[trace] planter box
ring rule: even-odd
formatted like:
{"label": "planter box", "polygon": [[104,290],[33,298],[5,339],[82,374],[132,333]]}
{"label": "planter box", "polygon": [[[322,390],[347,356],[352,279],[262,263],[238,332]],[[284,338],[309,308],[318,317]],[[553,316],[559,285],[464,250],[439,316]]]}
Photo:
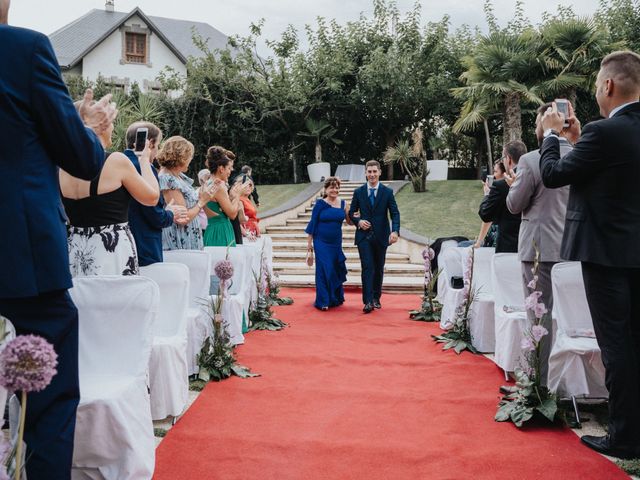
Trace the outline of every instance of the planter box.
{"label": "planter box", "polygon": [[429,170],[429,174],[427,177],[427,181],[432,181],[447,180],[448,176],[448,161],[444,160],[427,160],[427,169]]}
{"label": "planter box", "polygon": [[308,165],[307,169],[310,182],[323,182],[327,178],[331,176],[330,169],[330,163],[326,162],[321,162],[319,163],[313,163]]}

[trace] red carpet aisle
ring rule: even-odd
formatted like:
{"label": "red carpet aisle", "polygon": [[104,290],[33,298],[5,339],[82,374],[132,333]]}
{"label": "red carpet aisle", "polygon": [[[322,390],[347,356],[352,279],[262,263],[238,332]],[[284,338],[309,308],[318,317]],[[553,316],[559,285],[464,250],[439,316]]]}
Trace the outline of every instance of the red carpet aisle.
{"label": "red carpet aisle", "polygon": [[428,337],[437,327],[408,320],[406,311],[418,305],[418,297],[405,295],[384,295],[383,310],[365,316],[361,311],[359,292],[348,293],[346,306],[323,313],[312,308],[313,291],[291,289],[283,294],[294,296],[295,305],[277,308],[278,317],[292,324],[286,331],[249,333],[246,346],[240,347],[239,360],[263,377],[250,379],[233,378],[218,384],[209,384],[186,414],[167,435],[158,448],[156,474],[158,480],[194,479],[291,480],[323,479],[402,480],[427,479],[601,479],[629,478],[612,463],[581,446],[576,435],[564,428],[543,428],[520,431],[512,425],[493,422],[502,374],[489,360],[468,354],[458,357],[452,352],[442,352]]}

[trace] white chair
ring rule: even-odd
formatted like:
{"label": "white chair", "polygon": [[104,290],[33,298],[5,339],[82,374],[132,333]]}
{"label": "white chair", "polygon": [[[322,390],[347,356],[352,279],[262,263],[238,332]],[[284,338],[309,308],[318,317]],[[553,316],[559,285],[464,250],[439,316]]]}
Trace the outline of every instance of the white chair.
{"label": "white chair", "polygon": [[608,392],[605,386],[605,371],[595,334],[584,287],[580,262],[564,262],[554,265],[551,272],[553,297],[553,317],[557,327],[549,361],[548,385],[550,390],[565,398],[571,398],[575,405],[575,397],[608,398]]}
{"label": "white chair", "polygon": [[254,304],[257,299],[257,289],[256,276],[260,277],[262,258],[261,244],[257,242],[253,242],[251,243],[246,243],[235,246],[239,249],[244,250],[250,258],[249,269],[248,275],[250,284],[249,293],[249,304],[245,306],[247,314],[250,309],[252,304]]}
{"label": "white chair", "polygon": [[188,399],[187,336],[187,312],[189,301],[189,289],[190,279],[188,267],[184,264],[163,262],[140,267],[140,275],[149,278],[159,284],[160,300],[158,316],[153,328],[153,341],[149,367],[149,376],[152,420],[160,420],[170,416],[176,417],[182,414],[187,405]]}
{"label": "white chair", "polygon": [[[476,294],[470,308],[469,315],[469,327],[472,340],[472,344],[478,351],[483,353],[494,352],[495,346],[495,333],[494,300],[492,283],[492,259],[495,253],[495,249],[491,247],[482,247],[474,249],[474,257],[472,287]],[[462,257],[464,263],[470,253],[470,249],[464,249],[465,251]]]}
{"label": "white chair", "polygon": [[438,260],[438,264],[442,271],[440,275],[443,279],[441,292],[439,287],[440,302],[442,306],[440,327],[445,330],[452,327],[456,311],[464,299],[464,288],[455,289],[451,285],[451,281],[452,277],[463,277],[462,256],[463,249],[458,247],[454,248],[448,248],[439,254]]}
{"label": "white chair", "polygon": [[524,337],[524,333],[530,327],[524,305],[525,298],[521,264],[516,253],[500,253],[493,256],[493,282],[495,325],[495,349],[494,362],[506,372],[514,372],[515,367],[519,366],[522,354],[521,342]]}
{"label": "white chair", "polygon": [[[211,274],[215,276],[214,269],[215,265],[221,260],[225,259],[228,251],[230,260],[234,267],[234,273],[232,279],[232,285],[228,292],[227,298],[223,301],[222,313],[230,338],[230,342],[235,345],[244,343],[243,324],[248,324],[248,312],[250,304],[251,294],[250,290],[252,283],[250,276],[251,262],[251,257],[246,255],[246,250],[235,247],[205,247],[204,249],[210,256],[211,266],[212,270]],[[217,295],[213,294],[208,297],[213,301],[217,301]]]}
{"label": "white chair", "polygon": [[152,330],[159,306],[159,288],[153,280],[137,276],[94,276],[75,279],[70,293],[79,313],[79,361],[80,401],[77,412],[74,445],[72,478],[139,479],[152,477],[155,463],[155,444],[149,394],[147,387],[147,375],[152,343]]}
{"label": "white chair", "polygon": [[443,302],[443,295],[448,283],[450,286],[450,278],[446,278],[444,270],[443,260],[442,256],[444,251],[448,249],[457,247],[457,240],[446,240],[441,243],[441,245],[437,260],[438,260],[438,269],[442,270],[442,272],[438,278],[437,283],[437,291],[436,300],[441,303]]}
{"label": "white chair", "polygon": [[[16,334],[15,329],[13,325],[8,318],[0,321],[4,323],[0,327],[0,352],[3,350],[6,344],[15,338]],[[0,386],[0,414],[4,416],[5,407],[8,393],[6,389],[2,386]],[[3,426],[3,422],[0,418],[0,428],[4,427]],[[3,339],[2,337],[3,333],[5,335]]]}
{"label": "white chair", "polygon": [[197,356],[200,352],[205,338],[213,333],[212,322],[207,312],[211,272],[211,263],[209,253],[198,250],[173,250],[164,252],[164,261],[183,264],[188,267],[190,276],[189,306],[187,310],[187,363],[189,375],[194,375],[198,373]]}

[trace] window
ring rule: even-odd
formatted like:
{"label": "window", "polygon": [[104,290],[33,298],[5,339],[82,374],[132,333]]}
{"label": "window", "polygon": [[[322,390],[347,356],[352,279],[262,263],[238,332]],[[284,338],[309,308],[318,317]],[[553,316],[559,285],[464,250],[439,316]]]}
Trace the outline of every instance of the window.
{"label": "window", "polygon": [[131,33],[127,32],[125,35],[125,60],[129,63],[138,63],[143,64],[147,63],[147,35],[140,33]]}

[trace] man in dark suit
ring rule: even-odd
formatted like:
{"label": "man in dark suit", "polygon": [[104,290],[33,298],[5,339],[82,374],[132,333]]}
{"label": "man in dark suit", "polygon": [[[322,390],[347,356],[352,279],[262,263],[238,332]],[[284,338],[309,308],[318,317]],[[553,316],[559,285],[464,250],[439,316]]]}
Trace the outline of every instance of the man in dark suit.
{"label": "man in dark suit", "polygon": [[[143,205],[133,199],[131,200],[129,210],[129,223],[135,242],[140,267],[163,261],[162,238],[162,229],[175,223],[181,225],[188,223],[186,215],[186,208],[172,203],[167,205],[162,194],[161,194],[157,204],[151,207]],[[149,122],[135,122],[128,127],[126,134],[127,149],[123,152],[131,161],[139,173],[141,172],[138,158],[134,150],[135,146],[136,133],[139,128],[148,128],[147,139],[157,145],[162,141],[162,133],[158,127]],[[157,180],[158,176],[156,168],[152,165],[152,170]]]}
{"label": "man in dark suit", "polygon": [[[372,159],[366,165],[367,183],[355,190],[353,196],[349,212],[349,216],[357,228],[355,242],[358,248],[361,264],[364,313],[369,313],[375,308],[381,308],[380,302],[386,252],[388,246],[398,241],[400,222],[400,215],[392,190],[379,182],[381,171],[380,163]],[[392,223],[391,229],[389,225],[389,215]],[[360,212],[358,217],[355,212]]]}
{"label": "man in dark suit", "polygon": [[[498,236],[495,251],[497,253],[505,253],[510,252],[515,254],[518,250],[518,239],[521,219],[519,214],[514,215],[508,210],[506,202],[509,191],[509,185],[505,179],[501,179],[493,182],[489,189],[485,191],[485,196],[479,208],[479,215],[483,222],[492,222],[498,226]],[[514,171],[521,156],[527,152],[525,144],[520,141],[512,141],[505,145],[503,151],[504,162],[507,172]]]}
{"label": "man in dark suit", "polygon": [[580,134],[580,124],[569,109],[569,130],[577,141],[572,151],[561,158],[558,133],[563,128],[564,116],[558,113],[555,103],[543,116],[544,139],[541,149],[540,167],[544,185],[550,189],[570,185],[570,190],[561,253],[563,259],[581,262],[586,294],[605,369],[605,381],[609,394],[609,416],[608,435],[600,437],[586,435],[581,438],[587,446],[599,452],[623,458],[640,457],[640,247],[640,102],[640,56],[632,52],[615,52],[603,58],[596,82],[596,99],[604,119],[589,123]]}
{"label": "man in dark suit", "polygon": [[9,0],[0,0],[0,158],[0,190],[3,196],[0,206],[0,214],[5,220],[0,237],[0,313],[11,321],[20,335],[31,334],[39,335],[52,343],[58,356],[57,373],[45,390],[28,394],[25,429],[27,473],[30,480],[70,479],[76,411],[79,398],[78,369],[78,313],[67,291],[72,285],[69,265],[65,216],[59,195],[58,168],[62,168],[73,176],[88,180],[98,175],[104,161],[104,150],[92,129],[99,132],[105,130],[115,118],[116,111],[108,96],[93,104],[91,91],[86,92],[81,108],[86,127],[78,115],[61,76],[55,54],[47,37],[40,33],[7,25]]}

